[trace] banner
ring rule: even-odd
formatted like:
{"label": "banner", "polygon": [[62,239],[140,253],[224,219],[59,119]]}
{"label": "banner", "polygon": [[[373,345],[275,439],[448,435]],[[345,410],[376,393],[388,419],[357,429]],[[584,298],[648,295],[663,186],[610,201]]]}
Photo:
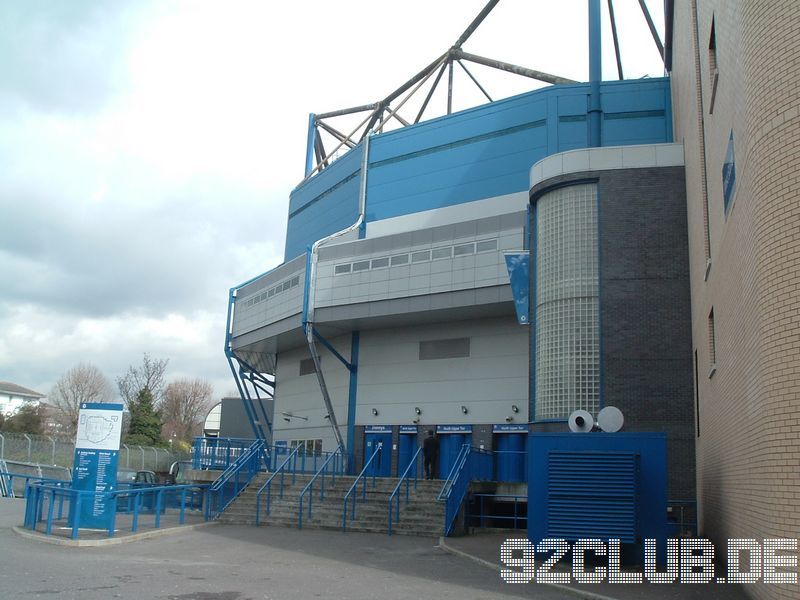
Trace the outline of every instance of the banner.
{"label": "banner", "polygon": [[517,253],[505,253],[505,260],[510,282],[512,294],[514,300],[518,323],[524,325],[529,325],[530,267],[530,256],[528,252],[519,252]]}

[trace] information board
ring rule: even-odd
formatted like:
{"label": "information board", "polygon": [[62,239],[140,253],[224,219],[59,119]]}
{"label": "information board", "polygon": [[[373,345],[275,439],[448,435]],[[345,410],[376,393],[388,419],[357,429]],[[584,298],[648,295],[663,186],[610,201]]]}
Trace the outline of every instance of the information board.
{"label": "information board", "polygon": [[83,403],[80,408],[77,429],[73,469],[72,487],[76,490],[96,492],[92,494],[84,494],[81,499],[79,526],[87,528],[108,528],[112,505],[110,500],[104,493],[116,489],[118,460],[120,443],[123,408],[123,404]]}

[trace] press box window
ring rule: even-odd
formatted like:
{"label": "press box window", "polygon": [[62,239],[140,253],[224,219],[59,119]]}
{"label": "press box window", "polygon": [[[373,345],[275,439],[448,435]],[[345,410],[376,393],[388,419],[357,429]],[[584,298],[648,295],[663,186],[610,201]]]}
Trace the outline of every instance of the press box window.
{"label": "press box window", "polygon": [[497,250],[497,240],[487,240],[485,241],[479,241],[477,244],[477,252],[484,252]]}
{"label": "press box window", "polygon": [[470,357],[470,338],[457,338],[455,339],[421,341],[419,344],[419,360],[429,360]]}
{"label": "press box window", "polygon": [[451,247],[446,247],[444,248],[437,248],[432,251],[432,256],[433,260],[451,258],[452,254],[452,250]]}
{"label": "press box window", "polygon": [[413,263],[429,261],[430,259],[430,251],[421,251],[419,252],[415,252],[411,255]]}
{"label": "press box window", "polygon": [[371,267],[374,269],[380,268],[384,268],[389,266],[389,257],[385,258],[373,259],[371,262]]}
{"label": "press box window", "polygon": [[356,272],[369,270],[370,266],[370,260],[362,261],[353,263],[353,272]]}
{"label": "press box window", "polygon": [[335,268],[334,273],[337,275],[342,274],[346,274],[351,272],[351,265],[349,264],[343,264],[339,265],[336,265]]}
{"label": "press box window", "polygon": [[312,374],[316,372],[313,359],[308,358],[300,360],[299,371],[299,376],[302,376]]}
{"label": "press box window", "polygon": [[392,266],[408,264],[409,260],[408,254],[401,254],[403,255],[398,255],[391,257],[391,264]]}

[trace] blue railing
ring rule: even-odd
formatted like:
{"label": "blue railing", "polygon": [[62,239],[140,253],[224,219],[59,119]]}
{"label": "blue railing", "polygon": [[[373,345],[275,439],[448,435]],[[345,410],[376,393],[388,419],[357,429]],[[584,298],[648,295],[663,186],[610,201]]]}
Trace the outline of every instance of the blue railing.
{"label": "blue railing", "polygon": [[[346,532],[348,502],[352,499],[352,511],[351,520],[356,519],[356,509],[357,493],[356,493],[359,482],[363,480],[362,498],[362,502],[366,501],[367,478],[368,480],[367,470],[371,467],[373,462],[382,451],[382,444],[378,444],[369,459],[365,462],[364,466],[359,474],[344,497],[343,502],[343,517],[342,526],[343,532]],[[372,468],[372,486],[374,489],[376,482],[376,473],[377,469]]]}
{"label": "blue railing", "polygon": [[[46,483],[54,485],[69,485],[71,481],[50,478],[28,474],[9,472],[0,472],[0,497],[16,497],[16,493],[14,489],[14,482],[16,479],[18,483],[17,488],[22,490],[23,498],[27,490],[29,482],[37,482]],[[22,481],[22,485],[18,484]]]}
{"label": "blue railing", "polygon": [[308,518],[311,519],[314,493],[314,484],[317,479],[320,479],[320,501],[324,501],[325,485],[325,476],[330,470],[331,481],[331,485],[335,485],[337,475],[343,475],[344,465],[344,449],[340,446],[338,450],[330,454],[321,466],[300,493],[299,497],[298,520],[298,528],[302,529],[303,509],[303,504],[306,493],[309,493],[308,506]]}
{"label": "blue railing", "polygon": [[[472,501],[470,505],[470,510],[477,505],[477,513],[467,511],[467,520],[472,523],[477,523],[480,528],[486,527],[486,519],[490,520],[492,526],[497,521],[511,521],[512,529],[519,529],[527,526],[527,509],[528,495],[501,494],[471,494]],[[496,510],[500,506],[506,508],[513,507],[513,514],[502,514]],[[487,498],[493,507],[493,513],[486,513],[486,502]],[[493,502],[500,499],[502,502]],[[505,513],[511,512],[506,509]]]}
{"label": "blue railing", "polygon": [[195,437],[192,456],[192,469],[227,469],[243,453],[252,445],[254,439]]}
{"label": "blue railing", "polygon": [[[51,536],[54,522],[64,521],[66,513],[71,539],[77,539],[79,535],[81,514],[81,506],[87,503],[103,503],[109,507],[108,523],[107,527],[108,537],[113,537],[116,531],[118,505],[131,505],[132,511],[131,532],[137,532],[139,525],[139,515],[144,512],[154,512],[154,528],[160,528],[162,515],[165,509],[169,495],[179,499],[177,506],[179,510],[179,524],[184,525],[188,499],[192,501],[197,493],[207,497],[208,485],[159,486],[122,489],[105,492],[97,492],[89,490],[77,490],[69,487],[69,482],[61,482],[65,485],[54,485],[49,483],[31,482],[26,488],[26,507],[24,521],[24,526],[31,530],[36,530],[39,523],[45,522],[44,533]],[[154,498],[152,510],[147,510],[145,496]]]}
{"label": "blue railing", "polygon": [[464,444],[448,476],[437,499],[445,504],[444,536],[448,536],[452,531],[459,511],[466,495],[470,481],[477,480],[492,480],[493,456],[491,452],[476,448],[472,448],[469,444]]}
{"label": "blue railing", "polygon": [[408,505],[410,498],[410,485],[411,475],[413,471],[413,479],[414,491],[416,491],[420,467],[418,460],[424,448],[420,447],[413,456],[409,464],[401,476],[388,501],[388,535],[392,535],[393,517],[393,502],[396,502],[394,519],[399,523],[400,517],[400,490],[405,483],[405,495],[406,505]]}
{"label": "blue railing", "polygon": [[[302,446],[296,446],[289,454],[259,489],[256,494],[256,524],[258,527],[260,519],[261,497],[265,490],[267,491],[266,510],[266,514],[269,515],[271,508],[271,498],[272,484],[276,477],[280,476],[279,480],[280,482],[279,497],[283,499],[284,487],[284,482],[286,473],[291,473],[293,484],[296,480],[298,457],[299,452]],[[303,454],[301,467],[305,465],[305,454]]]}
{"label": "blue railing", "polygon": [[210,486],[208,500],[205,504],[205,511],[206,519],[215,518],[246,488],[255,476],[269,460],[263,440],[256,440],[232,463],[222,473]]}

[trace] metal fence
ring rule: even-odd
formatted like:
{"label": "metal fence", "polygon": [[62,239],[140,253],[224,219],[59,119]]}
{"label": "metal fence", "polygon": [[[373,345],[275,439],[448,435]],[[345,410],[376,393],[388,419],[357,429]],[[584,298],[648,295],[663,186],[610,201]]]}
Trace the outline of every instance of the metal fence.
{"label": "metal fence", "polygon": [[[54,437],[4,432],[0,432],[0,460],[18,461],[71,468],[73,463],[75,441]],[[122,468],[167,472],[174,461],[190,459],[192,455],[172,452],[167,449],[135,445],[130,446],[121,444],[118,465]]]}

